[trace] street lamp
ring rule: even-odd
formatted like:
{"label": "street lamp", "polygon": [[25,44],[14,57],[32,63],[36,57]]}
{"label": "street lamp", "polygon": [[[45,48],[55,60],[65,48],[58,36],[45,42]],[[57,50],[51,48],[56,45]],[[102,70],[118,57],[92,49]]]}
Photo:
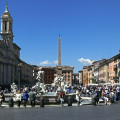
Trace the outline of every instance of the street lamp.
{"label": "street lamp", "polygon": [[19,77],[18,82],[18,87],[20,91],[20,83],[21,71],[22,63],[19,63],[18,66]]}

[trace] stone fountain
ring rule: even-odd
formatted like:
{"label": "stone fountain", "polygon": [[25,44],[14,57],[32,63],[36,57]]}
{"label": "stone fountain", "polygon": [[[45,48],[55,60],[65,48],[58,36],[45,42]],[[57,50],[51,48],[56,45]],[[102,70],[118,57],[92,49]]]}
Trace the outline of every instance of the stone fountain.
{"label": "stone fountain", "polygon": [[56,93],[61,92],[59,91],[64,91],[66,94],[66,89],[70,87],[70,85],[64,81],[64,77],[66,76],[60,75],[56,77],[55,76],[54,83],[51,85],[58,88],[57,89]]}

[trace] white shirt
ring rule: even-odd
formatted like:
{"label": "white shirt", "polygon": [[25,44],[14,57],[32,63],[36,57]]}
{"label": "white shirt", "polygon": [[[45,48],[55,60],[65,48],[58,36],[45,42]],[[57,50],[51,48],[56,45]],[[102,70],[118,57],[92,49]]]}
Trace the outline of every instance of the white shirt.
{"label": "white shirt", "polygon": [[22,94],[16,94],[16,101],[21,101],[22,96],[20,95]]}
{"label": "white shirt", "polygon": [[119,87],[117,87],[116,90],[118,92],[120,92],[119,89]]}
{"label": "white shirt", "polygon": [[76,91],[76,99],[79,99],[80,95],[77,89]]}

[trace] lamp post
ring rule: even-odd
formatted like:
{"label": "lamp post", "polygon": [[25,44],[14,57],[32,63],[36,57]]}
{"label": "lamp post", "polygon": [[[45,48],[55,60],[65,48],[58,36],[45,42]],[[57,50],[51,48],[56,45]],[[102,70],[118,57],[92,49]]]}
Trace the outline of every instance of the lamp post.
{"label": "lamp post", "polygon": [[18,87],[20,90],[20,83],[21,75],[21,71],[22,63],[19,63],[18,66],[19,77],[18,82]]}

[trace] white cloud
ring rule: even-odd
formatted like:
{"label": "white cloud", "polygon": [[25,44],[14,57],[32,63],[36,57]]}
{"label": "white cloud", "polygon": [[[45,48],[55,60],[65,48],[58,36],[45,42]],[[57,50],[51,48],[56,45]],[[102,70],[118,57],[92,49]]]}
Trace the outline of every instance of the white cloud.
{"label": "white cloud", "polygon": [[79,62],[84,65],[90,65],[94,62],[92,60],[88,59],[81,58],[77,60],[79,61]]}
{"label": "white cloud", "polygon": [[40,65],[54,65],[58,64],[58,60],[53,60],[55,61],[49,62],[48,60],[44,60],[46,61],[40,62]]}
{"label": "white cloud", "polygon": [[53,61],[53,64],[58,64],[58,60],[54,60],[56,61]]}
{"label": "white cloud", "polygon": [[39,65],[50,65],[52,63],[47,60],[44,61],[39,63],[41,64]]}

